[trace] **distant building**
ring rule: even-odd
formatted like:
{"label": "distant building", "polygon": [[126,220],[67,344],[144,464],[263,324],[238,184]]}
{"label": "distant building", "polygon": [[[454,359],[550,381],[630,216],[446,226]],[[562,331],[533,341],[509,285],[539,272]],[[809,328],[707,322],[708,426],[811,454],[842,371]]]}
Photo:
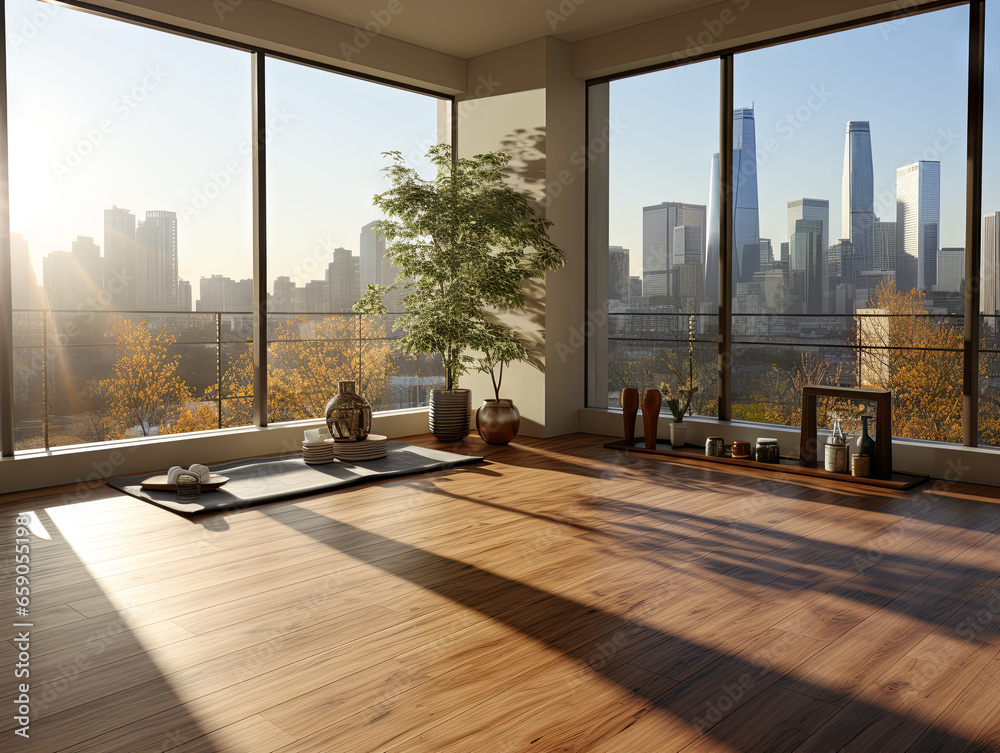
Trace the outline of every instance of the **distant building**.
{"label": "distant building", "polygon": [[[906,256],[911,266],[915,261],[916,281],[907,279],[906,284],[925,292],[932,290],[936,283],[937,257],[940,241],[940,161],[919,161],[897,169],[897,265],[901,256]],[[900,271],[897,267],[897,279]]]}
{"label": "distant building", "polygon": [[874,225],[874,237],[873,268],[885,272],[895,272],[897,267],[897,248],[896,244],[897,232],[897,222],[883,222],[877,219]]}
{"label": "distant building", "polygon": [[78,285],[81,291],[81,298],[91,309],[99,306],[100,292],[103,287],[103,276],[101,250],[92,237],[79,236],[71,243],[72,254],[75,259],[81,275]]}
{"label": "distant building", "polygon": [[24,238],[21,234],[11,233],[10,237],[11,255],[11,280],[13,299],[13,310],[19,310],[38,309],[43,307],[42,297],[33,266],[30,260],[28,245]]}
{"label": "distant building", "polygon": [[137,275],[144,277],[139,288],[145,295],[139,302],[144,309],[155,311],[176,310],[178,306],[178,245],[176,213],[162,210],[146,211],[145,220],[138,222],[136,227],[135,246]]}
{"label": "distant building", "polygon": [[237,281],[221,275],[213,275],[209,278],[201,277],[199,288],[199,299],[196,307],[196,311],[217,312],[229,312],[250,313],[253,308],[253,279],[245,279]]}
{"label": "distant building", "polygon": [[[377,221],[372,221],[361,228],[359,240],[360,290],[362,296],[367,290],[369,285],[389,286],[395,282],[400,269],[393,265],[390,259],[385,256],[386,248],[385,240],[376,230]],[[402,313],[404,309],[401,302],[406,292],[398,290],[387,295],[383,300],[389,313]]]}
{"label": "distant building", "polygon": [[629,295],[630,301],[635,301],[643,296],[642,283],[642,278],[639,276],[629,276]]}
{"label": "distant building", "polygon": [[630,250],[619,246],[610,246],[608,251],[609,257],[608,301],[616,300],[627,305],[630,299]]}
{"label": "distant building", "polygon": [[828,286],[828,273],[825,256],[826,249],[822,246],[823,224],[822,219],[800,219],[795,221],[794,231],[790,239],[790,270],[801,279],[801,286],[796,295],[802,303],[803,313],[814,314],[827,313]]}
{"label": "distant building", "polygon": [[177,310],[181,312],[192,312],[192,286],[190,281],[178,279],[178,295]]}
{"label": "distant building", "polygon": [[937,278],[936,291],[941,292],[959,293],[964,290],[965,274],[965,248],[940,248],[937,259]]}
{"label": "distant building", "polygon": [[[670,295],[669,273],[674,263],[674,229],[680,226],[691,226],[700,229],[703,244],[704,242],[706,223],[706,206],[702,205],[677,202],[663,202],[659,204],[643,207],[642,223],[643,233],[643,293],[648,296],[658,295],[665,296]],[[704,255],[704,247],[699,250],[699,257]]]}
{"label": "distant building", "polygon": [[328,286],[329,298],[329,311],[337,313],[350,312],[361,296],[359,257],[355,256],[350,250],[343,248],[336,248],[333,253],[333,259],[328,266],[325,280]]}
{"label": "distant building", "polygon": [[[829,208],[829,201],[825,199],[800,198],[788,201],[786,205],[787,233],[789,241],[789,253],[791,237],[795,231],[795,223],[799,220],[818,220],[822,222],[822,235],[821,244],[824,249],[829,247],[829,229],[830,225]],[[792,268],[800,271],[804,269],[804,260],[800,260],[797,265],[793,259]],[[782,260],[788,260],[782,243]]]}
{"label": "distant building", "polygon": [[995,316],[1000,310],[1000,212],[991,212],[984,215],[982,233],[981,256],[981,280],[980,309],[981,313],[990,316]]}
{"label": "distant building", "polygon": [[847,125],[842,183],[842,218],[841,235],[852,243],[856,267],[860,272],[873,269],[874,247],[874,190],[873,165],[869,121],[849,121]]}
{"label": "distant building", "polygon": [[115,206],[104,211],[104,240],[103,283],[113,308],[120,310],[137,310],[140,294],[145,294],[144,281],[140,285],[139,279],[144,270],[137,269],[135,244],[136,218],[129,210]]}

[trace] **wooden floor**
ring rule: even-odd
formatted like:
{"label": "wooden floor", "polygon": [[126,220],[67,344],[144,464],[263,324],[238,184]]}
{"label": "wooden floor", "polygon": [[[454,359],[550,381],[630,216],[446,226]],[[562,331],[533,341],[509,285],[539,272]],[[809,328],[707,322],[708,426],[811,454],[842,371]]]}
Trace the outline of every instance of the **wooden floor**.
{"label": "wooden floor", "polygon": [[899,493],[758,472],[666,461],[602,448],[605,438],[579,435],[553,440],[518,440],[508,448],[491,448],[470,437],[457,450],[489,456],[485,464],[190,520],[104,488],[81,494],[30,498],[1,504],[3,628],[12,640],[14,514],[30,510],[38,517],[31,555],[31,738],[14,737],[14,643],[0,641],[0,749],[36,753],[365,753],[569,751],[640,753],[761,751],[909,753],[1000,751],[1000,489],[941,483]]}

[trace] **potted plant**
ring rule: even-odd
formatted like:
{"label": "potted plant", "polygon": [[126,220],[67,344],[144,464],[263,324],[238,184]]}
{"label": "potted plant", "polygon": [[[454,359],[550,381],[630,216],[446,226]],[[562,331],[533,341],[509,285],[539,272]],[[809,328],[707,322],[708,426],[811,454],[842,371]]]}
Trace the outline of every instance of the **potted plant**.
{"label": "potted plant", "polygon": [[512,400],[500,398],[504,367],[514,362],[527,362],[541,370],[541,364],[529,358],[527,347],[521,338],[509,328],[490,321],[484,332],[484,341],[480,346],[482,353],[475,363],[476,370],[489,374],[494,392],[494,398],[485,398],[483,404],[476,412],[476,428],[481,438],[489,444],[506,445],[516,437],[520,426],[520,414]]}
{"label": "potted plant", "polygon": [[663,401],[670,410],[674,420],[670,428],[670,437],[671,445],[675,447],[681,447],[685,445],[687,427],[683,422],[685,417],[690,411],[693,398],[698,389],[695,377],[694,348],[694,316],[690,315],[688,325],[688,334],[687,381],[683,382],[679,369],[672,366],[668,367],[675,373],[678,383],[676,389],[672,388],[669,382],[662,383],[660,388],[663,395]]}
{"label": "potted plant", "polygon": [[374,204],[388,216],[377,224],[377,230],[387,241],[386,255],[399,270],[396,282],[389,286],[371,286],[354,308],[358,313],[385,313],[384,296],[393,288],[407,291],[401,302],[406,310],[395,322],[403,334],[396,344],[406,354],[440,354],[445,373],[445,388],[430,392],[430,430],[442,441],[456,441],[468,434],[472,392],[458,387],[458,378],[476,364],[472,351],[480,351],[500,365],[522,359],[519,354],[497,344],[514,334],[495,317],[498,312],[525,309],[522,282],[564,265],[565,255],[550,241],[547,231],[552,222],[534,215],[528,197],[505,183],[508,155],[498,151],[454,160],[449,144],[438,144],[429,149],[427,156],[436,169],[435,178],[423,179],[398,151],[385,153],[393,162],[383,169],[391,183],[390,189],[374,197]]}

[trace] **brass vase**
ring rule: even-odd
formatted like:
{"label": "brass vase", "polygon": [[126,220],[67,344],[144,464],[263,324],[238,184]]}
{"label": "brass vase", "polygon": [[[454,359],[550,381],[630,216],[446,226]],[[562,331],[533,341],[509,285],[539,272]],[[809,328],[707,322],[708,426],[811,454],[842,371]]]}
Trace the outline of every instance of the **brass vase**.
{"label": "brass vase", "polygon": [[516,437],[520,427],[520,415],[516,407],[510,399],[484,399],[483,404],[476,412],[476,427],[479,434],[484,441],[492,445],[506,445]]}
{"label": "brass vase", "polygon": [[326,422],[332,437],[336,442],[352,442],[365,440],[370,432],[372,416],[371,406],[365,398],[356,392],[356,382],[347,380],[338,382],[338,394],[329,401],[326,407]]}

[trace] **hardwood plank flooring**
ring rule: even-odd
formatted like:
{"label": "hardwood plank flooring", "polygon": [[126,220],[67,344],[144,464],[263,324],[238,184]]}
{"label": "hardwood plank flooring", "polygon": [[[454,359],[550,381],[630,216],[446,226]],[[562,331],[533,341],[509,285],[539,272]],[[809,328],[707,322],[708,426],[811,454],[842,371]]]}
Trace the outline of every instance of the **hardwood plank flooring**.
{"label": "hardwood plank flooring", "polygon": [[[15,577],[9,550],[17,513],[31,510],[48,538],[32,537],[31,737],[15,737],[13,717],[0,718],[0,736],[28,753],[439,753],[545,751],[640,753],[986,752],[1000,746],[1000,560],[1000,489],[944,482],[901,492],[625,453],[603,447],[606,437],[574,435],[550,440],[519,439],[509,447],[489,447],[470,436],[456,451],[487,455],[486,464],[190,519],[103,488],[0,496],[0,584],[9,594]],[[0,649],[0,702],[13,706],[16,650],[10,619]],[[426,435],[410,441],[440,447]]]}

